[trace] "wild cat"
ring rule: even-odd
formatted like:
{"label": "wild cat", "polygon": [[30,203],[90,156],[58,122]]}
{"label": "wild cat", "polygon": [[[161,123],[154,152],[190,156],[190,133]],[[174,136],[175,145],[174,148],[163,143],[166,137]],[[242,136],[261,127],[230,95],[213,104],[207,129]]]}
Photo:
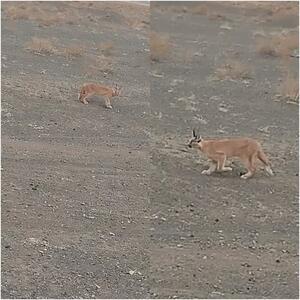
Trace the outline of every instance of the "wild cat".
{"label": "wild cat", "polygon": [[112,87],[96,83],[86,83],[80,88],[79,99],[83,104],[88,104],[88,99],[86,98],[93,96],[93,95],[104,96],[105,100],[105,104],[106,108],[111,109],[112,109],[111,101],[112,97],[119,96],[121,88],[116,84]]}
{"label": "wild cat", "polygon": [[202,175],[203,174],[209,175],[216,171],[230,171],[233,169],[230,167],[225,167],[225,163],[227,158],[236,157],[240,159],[243,163],[247,169],[247,173],[241,176],[242,179],[247,179],[253,176],[256,170],[256,162],[258,158],[265,166],[265,169],[268,174],[272,176],[274,175],[271,166],[267,157],[263,151],[260,144],[256,140],[249,138],[239,138],[217,139],[211,139],[209,140],[203,139],[195,134],[195,130],[193,130],[193,137],[188,146],[191,148],[196,148],[202,152],[211,160],[211,164],[209,169],[202,171]]}

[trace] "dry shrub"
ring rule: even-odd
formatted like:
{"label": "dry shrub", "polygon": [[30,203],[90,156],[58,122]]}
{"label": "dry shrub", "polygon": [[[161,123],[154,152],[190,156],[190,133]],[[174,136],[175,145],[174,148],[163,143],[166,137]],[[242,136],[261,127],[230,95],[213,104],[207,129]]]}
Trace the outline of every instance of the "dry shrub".
{"label": "dry shrub", "polygon": [[77,45],[73,45],[62,49],[57,48],[53,43],[51,40],[42,38],[32,37],[31,41],[26,44],[26,49],[29,50],[35,54],[44,55],[53,55],[53,54],[65,56],[66,58],[71,59],[77,58],[83,56],[84,52],[85,49],[82,47]]}
{"label": "dry shrub", "polygon": [[104,56],[111,56],[112,54],[113,49],[114,51],[114,47],[112,42],[104,42],[106,43],[102,43],[96,48],[99,49]]}
{"label": "dry shrub", "polygon": [[277,54],[276,47],[275,49],[273,42],[272,44],[272,39],[266,39],[262,37],[260,37],[256,39],[256,51],[260,54],[266,56],[277,56]]}
{"label": "dry shrub", "polygon": [[150,24],[150,23],[149,19],[141,19],[137,20],[135,19],[127,18],[126,20],[126,24],[130,27],[137,30],[148,29]]}
{"label": "dry shrub", "polygon": [[155,2],[155,1],[151,3],[151,10],[155,9],[163,12],[164,11],[169,11],[173,13],[181,14],[184,13],[188,13],[202,15],[207,15],[208,11],[208,8],[207,4],[205,4],[198,2],[186,2],[188,3],[180,2],[175,3],[167,2]]}
{"label": "dry shrub", "polygon": [[299,102],[299,80],[298,76],[296,76],[291,72],[287,71],[285,78],[281,84],[279,88],[279,92],[281,96],[290,100]]}
{"label": "dry shrub", "polygon": [[62,15],[58,13],[54,14],[47,12],[40,8],[36,6],[32,6],[28,4],[24,4],[22,5],[10,6],[6,8],[6,13],[8,17],[14,20],[19,19],[27,20],[36,21],[41,25],[49,26],[50,25],[55,24],[62,20],[63,16]]}
{"label": "dry shrub", "polygon": [[58,52],[56,48],[53,44],[51,40],[42,38],[32,37],[31,41],[26,44],[26,48],[36,54],[45,55],[50,55],[55,54]]}
{"label": "dry shrub", "polygon": [[112,68],[113,64],[112,60],[108,58],[103,55],[96,57],[96,63],[95,63],[98,70],[100,70],[102,72],[108,73],[112,73]]}
{"label": "dry shrub", "polygon": [[113,61],[103,55],[95,57],[90,57],[86,63],[86,66],[83,71],[87,77],[92,77],[98,74],[99,74],[99,72],[106,74],[112,74],[113,72]]}
{"label": "dry shrub", "polygon": [[228,60],[228,61],[216,69],[215,73],[218,78],[222,80],[225,79],[249,79],[250,77],[250,73],[249,66],[244,64],[236,60]]}
{"label": "dry shrub", "polygon": [[268,17],[265,18],[266,21],[276,21],[278,22],[287,20],[289,18],[297,17],[298,19],[299,11],[299,5],[296,0],[294,3],[290,1],[270,3],[274,5],[272,6],[267,7],[266,13]]}
{"label": "dry shrub", "polygon": [[74,45],[72,46],[70,46],[64,49],[63,53],[68,59],[72,59],[83,56],[84,50],[84,48],[80,46]]}
{"label": "dry shrub", "polygon": [[298,16],[299,5],[297,0],[293,2],[291,1],[225,1],[221,3],[227,6],[232,6],[239,7],[243,11],[244,15],[257,15],[259,11],[259,15],[264,19],[264,21],[268,20],[277,19],[284,16]]}
{"label": "dry shrub", "polygon": [[50,7],[43,3],[42,5],[36,2],[32,2],[35,4],[28,2],[26,4],[22,4],[10,5],[5,8],[5,12],[8,18],[15,20],[28,20],[38,22],[40,26],[48,26],[63,22],[67,22],[69,24],[73,24],[76,17],[73,12],[68,11],[68,13],[64,13],[56,10],[54,7]]}
{"label": "dry shrub", "polygon": [[192,13],[200,15],[207,15],[208,13],[208,7],[205,5],[201,4],[197,4],[194,8],[193,6]]}
{"label": "dry shrub", "polygon": [[187,7],[178,2],[177,4],[173,4],[173,5],[170,3],[162,1],[161,2],[157,1],[152,1],[150,5],[151,9],[151,11],[157,10],[158,11],[163,12],[167,11],[175,13],[183,13],[187,12]]}
{"label": "dry shrub", "polygon": [[218,21],[223,21],[230,20],[227,17],[219,13],[212,13],[210,14],[209,14],[208,18],[209,20]]}
{"label": "dry shrub", "polygon": [[24,5],[19,5],[13,6],[15,5],[9,5],[5,10],[6,15],[11,19],[15,20],[18,19],[22,19],[27,20],[31,14],[31,11]]}
{"label": "dry shrub", "polygon": [[299,38],[297,33],[290,33],[286,34],[281,34],[273,36],[269,38],[263,38],[261,37],[257,38],[256,43],[256,51],[260,54],[268,56],[275,56],[273,57],[279,56],[283,57],[291,55],[291,54],[293,50],[298,48],[299,46]]}
{"label": "dry shrub", "polygon": [[150,57],[152,61],[156,61],[156,62],[160,61],[165,58],[169,53],[170,49],[170,45],[169,38],[166,36],[162,36],[157,33],[151,33],[150,38],[150,53],[151,51]]}

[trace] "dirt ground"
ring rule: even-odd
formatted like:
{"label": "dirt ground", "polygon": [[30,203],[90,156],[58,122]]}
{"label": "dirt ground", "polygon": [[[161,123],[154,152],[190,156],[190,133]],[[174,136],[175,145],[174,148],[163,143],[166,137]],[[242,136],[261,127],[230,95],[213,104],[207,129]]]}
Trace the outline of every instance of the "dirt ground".
{"label": "dirt ground", "polygon": [[[298,59],[292,50],[286,55],[287,40],[277,43],[274,51],[261,51],[256,42],[281,34],[298,33],[298,3],[200,3],[155,3],[150,6],[127,3],[82,2],[2,2],[2,188],[1,223],[2,241],[1,298],[295,298],[299,297],[298,272],[298,103],[283,95],[281,87],[288,75],[298,77]],[[269,178],[262,169],[248,182],[238,177],[245,170],[238,161],[229,161],[235,170],[226,174],[200,175],[207,166],[206,158],[187,148],[193,127],[204,137],[250,136],[260,140],[271,161],[276,176]],[[88,81],[109,84],[116,82],[122,86],[122,96],[113,98],[113,110],[105,109],[103,99],[94,97],[87,106],[77,101],[79,86]],[[153,32],[163,40],[150,47],[149,38]],[[150,49],[158,55],[150,60]]]}

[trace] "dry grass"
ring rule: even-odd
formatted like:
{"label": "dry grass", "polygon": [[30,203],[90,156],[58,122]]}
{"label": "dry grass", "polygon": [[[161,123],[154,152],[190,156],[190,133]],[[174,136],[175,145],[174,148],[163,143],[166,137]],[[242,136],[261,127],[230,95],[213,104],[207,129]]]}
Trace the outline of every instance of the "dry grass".
{"label": "dry grass", "polygon": [[84,48],[80,46],[76,45],[72,45],[74,46],[70,46],[64,49],[63,52],[64,56],[68,58],[68,59],[72,59],[83,56],[84,52]]}
{"label": "dry grass", "polygon": [[20,19],[27,20],[35,21],[39,23],[41,25],[47,26],[51,25],[56,24],[62,20],[64,16],[60,13],[51,13],[46,11],[42,9],[37,6],[34,6],[22,4],[23,5],[16,5],[12,6],[12,5],[7,7],[6,12],[7,16],[11,19],[16,20]]}
{"label": "dry grass", "polygon": [[268,39],[261,37],[260,37],[256,39],[256,51],[260,54],[266,56],[277,56],[277,54],[276,47],[275,49],[273,42],[272,44],[272,39]]}
{"label": "dry grass", "polygon": [[28,9],[25,5],[18,5],[14,6],[8,6],[5,10],[6,15],[11,19],[15,20],[20,19],[26,20],[29,19],[29,18],[32,13],[32,11]]}
{"label": "dry grass", "polygon": [[297,2],[285,1],[287,2],[282,2],[272,3],[268,6],[266,8],[266,12],[267,18],[266,16],[265,21],[274,21],[278,22],[287,20],[289,18],[297,17],[298,19],[299,9],[299,5]]}
{"label": "dry grass", "polygon": [[208,15],[208,19],[214,21],[225,21],[229,20],[225,15],[218,13],[211,13]]}
{"label": "dry grass", "polygon": [[113,74],[113,61],[109,58],[103,55],[95,57],[89,57],[85,64],[86,66],[83,70],[83,72],[87,78],[96,76],[100,73],[104,74],[105,75],[109,74]]}
{"label": "dry grass", "polygon": [[281,96],[291,101],[294,101],[299,102],[299,77],[295,75],[291,72],[290,71],[286,71],[285,74],[285,78],[279,87],[279,92]]}
{"label": "dry grass", "polygon": [[36,54],[43,55],[50,55],[57,54],[58,52],[57,48],[54,46],[51,40],[42,38],[32,37],[31,41],[26,44],[26,49]]}
{"label": "dry grass", "polygon": [[240,62],[236,60],[226,60],[228,61],[216,69],[215,73],[217,77],[218,78],[222,80],[225,79],[248,79],[251,77],[250,74],[250,70],[249,66]]}
{"label": "dry grass", "polygon": [[114,49],[113,43],[111,42],[106,42],[102,43],[96,48],[99,49],[104,56],[110,56],[114,53],[112,53]]}
{"label": "dry grass", "polygon": [[256,15],[259,10],[262,18],[266,21],[277,20],[286,17],[298,17],[299,9],[299,5],[297,1],[291,2],[293,1],[235,1],[226,1],[221,4],[228,7],[236,7],[240,8],[244,15],[250,16],[252,15]]}
{"label": "dry grass", "polygon": [[150,22],[149,19],[141,19],[137,20],[129,18],[126,19],[126,24],[131,28],[135,29],[136,30],[148,29],[149,27]]}
{"label": "dry grass", "polygon": [[72,14],[69,10],[64,12],[59,11],[53,6],[49,6],[44,3],[41,4],[37,2],[32,3],[28,2],[26,3],[18,4],[13,4],[7,5],[5,9],[5,13],[7,17],[13,20],[28,20],[37,22],[41,26],[46,26],[55,25],[59,23],[65,22],[69,24],[73,24],[78,16],[76,17],[72,11]]}
{"label": "dry grass", "polygon": [[293,32],[292,33],[275,35],[269,38],[266,38],[260,37],[256,39],[256,50],[259,54],[267,56],[271,56],[275,57],[278,56],[283,57],[291,55],[292,51],[298,48],[299,46],[299,38],[297,33]]}
{"label": "dry grass", "polygon": [[150,53],[151,51],[150,57],[152,61],[156,61],[157,62],[162,60],[166,58],[168,55],[170,51],[170,44],[169,39],[167,36],[163,36],[153,32],[150,36]]}
{"label": "dry grass", "polygon": [[196,4],[194,8],[193,6],[192,13],[200,15],[207,15],[208,13],[208,9],[207,5],[203,4],[197,4],[197,6]]}
{"label": "dry grass", "polygon": [[33,37],[32,36],[32,40],[25,44],[25,49],[39,55],[61,55],[67,58],[68,59],[74,59],[83,56],[85,49],[82,47],[78,45],[74,45],[64,48],[60,49],[55,46],[52,40],[43,38]]}

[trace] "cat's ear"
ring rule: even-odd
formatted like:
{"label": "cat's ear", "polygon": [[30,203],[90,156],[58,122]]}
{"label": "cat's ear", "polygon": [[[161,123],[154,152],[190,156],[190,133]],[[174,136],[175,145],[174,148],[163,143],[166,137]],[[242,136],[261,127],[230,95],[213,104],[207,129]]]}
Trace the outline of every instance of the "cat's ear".
{"label": "cat's ear", "polygon": [[195,131],[195,129],[192,130],[193,134],[193,137],[196,138],[197,138]]}

